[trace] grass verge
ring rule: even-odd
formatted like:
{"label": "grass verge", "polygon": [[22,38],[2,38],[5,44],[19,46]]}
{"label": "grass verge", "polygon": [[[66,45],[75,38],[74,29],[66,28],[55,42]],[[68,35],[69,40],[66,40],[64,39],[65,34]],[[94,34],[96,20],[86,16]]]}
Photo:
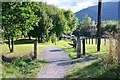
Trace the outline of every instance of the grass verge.
{"label": "grass verge", "polygon": [[[108,53],[109,50],[109,47],[108,44],[107,45],[104,45],[104,41],[102,40],[102,42],[101,42],[101,51],[100,52],[97,52],[97,44],[86,44],[86,51],[85,52],[86,52],[86,55],[106,54],[105,53]],[[73,59],[77,57],[76,55],[77,55],[77,50],[73,48],[72,48],[72,46],[69,45],[68,43],[71,43],[66,41],[62,40],[61,41],[57,42],[56,46],[57,46],[62,49],[62,50],[65,51],[66,53],[69,53],[71,58],[73,58]],[[82,53],[82,43],[81,43],[81,53]],[[108,43],[108,42],[107,43]]]}
{"label": "grass verge", "polygon": [[[116,65],[109,65],[109,66],[104,64],[103,61],[99,60],[98,60],[93,63],[84,67],[82,67],[78,66],[77,68],[67,74],[69,75],[65,76],[68,78],[82,78],[80,79],[89,78],[107,78],[105,79],[109,78],[118,78],[117,69],[118,68],[114,66]],[[117,79],[113,79],[115,80]]]}
{"label": "grass verge", "polygon": [[37,74],[42,68],[45,64],[45,61],[36,60],[32,60],[31,57],[25,56],[23,57],[21,57],[15,60],[10,63],[6,62],[2,62],[2,77],[5,78],[34,78],[38,75]]}

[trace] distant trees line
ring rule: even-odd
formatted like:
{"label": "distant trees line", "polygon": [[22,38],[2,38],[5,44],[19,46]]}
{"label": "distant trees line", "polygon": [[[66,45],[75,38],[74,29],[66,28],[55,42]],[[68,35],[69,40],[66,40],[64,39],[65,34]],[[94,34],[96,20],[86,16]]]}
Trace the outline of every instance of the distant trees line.
{"label": "distant trees line", "polygon": [[[29,37],[30,40],[32,36],[34,39],[35,37],[38,41],[39,42],[47,42],[51,40],[54,41],[53,38],[57,37],[55,38],[59,39],[60,38],[62,34],[66,34],[71,35],[71,34],[75,35],[75,30],[77,29],[79,22],[78,24],[78,20],[73,12],[69,10],[60,9],[53,5],[49,5],[45,3],[41,2],[37,3],[39,2],[3,2],[2,5],[2,28],[4,31],[4,39],[7,39],[8,41],[8,45],[11,53],[14,49],[14,40],[21,38],[24,38]],[[80,32],[82,36],[89,37],[90,35],[90,28],[91,26],[96,24],[96,22],[92,20],[89,16],[86,15],[84,19],[80,22],[81,26],[81,28]],[[117,30],[116,26],[117,26],[116,21],[106,21],[102,22],[101,34],[104,35],[105,31],[112,32],[112,31],[116,32]]]}
{"label": "distant trees line", "polygon": [[2,5],[2,27],[4,31],[4,39],[6,39],[8,40],[8,44],[9,46],[10,52],[13,52],[14,44],[14,40],[17,39],[27,37],[31,38],[32,37],[38,39],[38,42],[48,41],[54,36],[58,38],[64,33],[65,34],[72,34],[72,31],[76,28],[78,24],[78,20],[75,16],[73,12],[69,10],[60,9],[52,5],[49,5],[45,3],[41,2],[37,3],[39,2],[3,2]]}
{"label": "distant trees line", "polygon": [[[93,21],[87,14],[82,21],[80,23],[80,28],[81,26],[80,33],[81,36],[90,37],[92,36],[91,31],[91,29],[94,25],[96,29],[96,34],[93,36],[97,37],[97,22]],[[118,25],[118,21],[114,21],[111,20],[107,21],[102,21],[101,24],[101,37],[105,36],[106,32],[112,33],[110,32],[117,33],[118,33],[118,27],[119,29]],[[73,35],[77,35],[76,31],[77,29],[73,31]]]}

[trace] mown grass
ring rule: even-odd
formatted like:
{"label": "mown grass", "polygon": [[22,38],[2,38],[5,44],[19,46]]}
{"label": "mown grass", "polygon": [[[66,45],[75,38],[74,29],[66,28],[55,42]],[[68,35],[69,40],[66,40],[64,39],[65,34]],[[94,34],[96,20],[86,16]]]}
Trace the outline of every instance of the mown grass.
{"label": "mown grass", "polygon": [[[28,61],[24,60],[24,58],[20,58],[16,60],[11,63],[1,62],[3,63],[2,68],[3,69],[2,72],[2,76],[5,77],[10,77],[15,78],[13,77],[26,78],[31,78],[36,77],[37,72],[41,70],[43,65],[46,63],[44,62],[42,62],[38,60],[33,60],[31,61],[28,57]],[[94,76],[92,77],[102,77],[100,76],[105,77],[99,74],[103,74],[106,73],[106,74],[105,78],[106,77],[108,73],[105,72],[110,71],[106,68],[101,66],[105,66],[99,62],[94,63],[85,67],[80,67],[78,66],[75,70],[70,72],[67,77],[80,77],[85,78],[90,76],[90,77]],[[28,42],[30,43],[24,42],[19,42],[19,41],[15,43],[15,48],[13,53],[9,53],[9,50],[7,45],[2,45],[2,54],[5,54],[9,56],[14,56],[19,57],[30,53],[33,52],[34,46],[33,42]],[[56,43],[56,47],[57,46],[63,50],[67,53],[70,53],[71,58],[76,58],[76,49],[72,48],[73,47],[68,44],[68,43],[72,42],[70,40],[68,41],[61,40]],[[103,54],[108,52],[108,45],[104,45],[102,40],[101,50],[100,52],[96,52],[96,46],[95,42],[92,46],[92,44],[87,44],[86,47],[86,55],[92,55],[99,54]],[[38,46],[38,59],[40,55],[43,47],[46,46],[54,45],[53,44],[49,42],[47,43],[39,43]],[[109,70],[113,70],[112,68]],[[93,75],[92,75],[94,72],[95,74]],[[98,70],[99,70],[98,72],[96,71]],[[99,72],[100,70],[102,72]],[[25,59],[27,59],[26,57]],[[95,72],[96,72],[97,72],[96,74]],[[116,77],[116,74],[115,75]]]}
{"label": "mown grass", "polygon": [[2,60],[0,58],[0,80],[2,79]]}
{"label": "mown grass", "polygon": [[1,60],[0,63],[1,61],[2,65],[0,68],[0,72],[2,72],[2,77],[5,78],[34,78],[36,77],[38,72],[41,70],[44,65],[45,63],[46,65],[45,61],[41,61],[39,60],[40,58],[41,52],[43,47],[46,46],[52,45],[53,44],[49,42],[47,43],[38,43],[38,53],[37,58],[39,59],[33,60],[28,56],[25,56],[31,53],[33,53],[34,49],[34,41],[32,40],[17,40],[19,41],[15,41],[14,50],[14,52],[12,53],[9,52],[9,49],[7,44],[1,45],[0,47],[2,47],[1,49],[2,53],[1,51],[0,55],[4,54],[4,55],[8,56],[12,57],[10,56],[18,57],[17,59],[12,61],[11,63],[5,62]]}
{"label": "mown grass", "polygon": [[[20,57],[21,56],[27,55],[34,52],[34,41],[32,40],[17,40],[19,41],[15,41],[14,50],[14,52],[12,53],[10,53],[9,49],[7,44],[1,45],[2,49],[1,55],[2,54],[4,54],[8,56]],[[52,45],[52,43],[49,42],[45,43],[38,43],[38,59],[40,55],[43,47],[46,46]]]}
{"label": "mown grass", "polygon": [[79,66],[75,69],[68,73],[69,74],[65,77],[70,78],[78,78],[82,79],[89,78],[105,78],[105,80],[109,80],[109,78],[117,78],[113,80],[117,80],[118,79],[118,75],[117,68],[115,65],[108,65],[110,66],[106,65],[105,64],[103,61],[104,60],[98,60],[96,61],[91,64],[84,67],[81,67]]}
{"label": "mown grass", "polygon": [[[97,44],[95,44],[95,40],[94,39],[94,44],[89,44],[87,40],[86,48],[85,53],[86,51],[86,55],[90,55],[103,54],[108,53],[109,48],[108,41],[107,39],[107,43],[108,44],[104,45],[104,40],[101,41],[101,51],[99,52],[97,52]],[[71,48],[73,47],[68,44],[69,43],[71,42],[64,41],[62,40],[58,42],[57,43],[56,45],[63,50],[68,53],[69,53],[71,58],[76,58],[77,56],[77,49]],[[82,42],[81,44],[81,55],[82,53]]]}
{"label": "mown grass", "polygon": [[[78,61],[78,63],[77,61],[75,65],[78,66],[67,74],[66,78],[70,78],[72,80],[74,78],[76,78],[83,79],[83,80],[87,78],[105,78],[105,80],[109,80],[109,78],[116,78],[118,79],[118,75],[117,66],[116,64],[108,65],[107,65],[103,59],[105,58],[103,57],[99,57],[101,58],[94,59],[92,60],[92,64],[84,66],[80,66],[81,62]],[[95,40],[94,39],[94,44],[89,44],[89,40],[88,39],[86,46],[86,55],[90,55],[93,56],[97,54],[102,54],[100,55],[104,54],[103,55],[107,53],[108,53],[109,49],[109,44],[108,46],[109,40],[107,40],[107,44],[105,46],[104,44],[104,40],[101,41],[101,51],[99,52],[97,52],[97,44],[95,44]],[[67,53],[69,53],[71,58],[76,58],[77,53],[76,50],[77,49],[71,48],[73,47],[68,44],[70,42],[64,41],[58,41],[56,45],[61,48]],[[113,79],[115,80],[117,79]],[[82,51],[81,52],[82,54]]]}

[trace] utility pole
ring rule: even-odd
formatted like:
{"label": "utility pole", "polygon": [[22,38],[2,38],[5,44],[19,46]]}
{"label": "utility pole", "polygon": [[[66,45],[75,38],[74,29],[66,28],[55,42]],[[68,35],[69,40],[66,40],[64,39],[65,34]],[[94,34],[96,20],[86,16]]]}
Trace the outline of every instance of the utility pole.
{"label": "utility pole", "polygon": [[100,31],[101,25],[101,8],[102,0],[98,0],[98,18],[97,31],[98,42],[97,45],[97,51],[100,51],[101,37],[100,39],[101,35],[101,29]]}

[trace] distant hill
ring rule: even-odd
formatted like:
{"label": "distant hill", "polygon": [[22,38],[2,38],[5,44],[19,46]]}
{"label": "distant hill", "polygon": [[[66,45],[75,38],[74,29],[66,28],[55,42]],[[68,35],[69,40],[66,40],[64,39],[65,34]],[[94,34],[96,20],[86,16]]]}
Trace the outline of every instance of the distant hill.
{"label": "distant hill", "polygon": [[[120,3],[120,2],[105,2],[107,3],[102,3],[102,8],[101,19],[102,21],[107,20],[118,20],[118,3]],[[91,17],[93,21],[94,20],[97,21],[98,8],[97,4],[96,6],[93,6],[79,11],[75,13],[76,17],[78,17],[79,21],[79,22],[83,20],[85,15],[87,15]]]}

